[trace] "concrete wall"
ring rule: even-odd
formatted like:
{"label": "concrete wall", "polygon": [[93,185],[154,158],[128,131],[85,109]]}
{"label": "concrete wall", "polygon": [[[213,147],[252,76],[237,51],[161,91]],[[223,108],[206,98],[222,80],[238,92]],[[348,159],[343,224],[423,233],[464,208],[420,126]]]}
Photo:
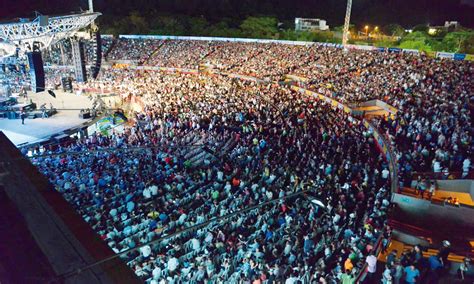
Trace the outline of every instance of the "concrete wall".
{"label": "concrete wall", "polygon": [[474,181],[472,180],[437,180],[438,185],[438,189],[439,188],[446,191],[464,193],[468,193],[470,194],[472,199],[474,200]]}
{"label": "concrete wall", "polygon": [[457,207],[450,205],[446,205],[435,203],[430,201],[395,193],[393,199],[393,201],[399,206],[394,217],[398,220],[402,221],[410,220],[410,224],[411,224],[432,230],[434,233],[438,232],[443,233],[454,238],[465,239],[474,238],[474,211],[472,208],[462,207]]}

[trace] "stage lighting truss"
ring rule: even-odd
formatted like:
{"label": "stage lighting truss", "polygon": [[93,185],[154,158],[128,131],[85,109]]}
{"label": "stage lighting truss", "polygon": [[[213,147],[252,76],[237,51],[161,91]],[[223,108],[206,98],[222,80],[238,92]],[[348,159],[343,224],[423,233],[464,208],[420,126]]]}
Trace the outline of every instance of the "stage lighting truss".
{"label": "stage lighting truss", "polygon": [[65,16],[49,17],[45,25],[44,21],[40,23],[41,16],[31,21],[20,22],[12,23],[0,24],[0,42],[12,46],[17,47],[24,52],[33,47],[33,43],[39,43],[40,49],[44,49],[65,38],[73,36],[77,31],[90,25],[101,14],[96,12],[89,12],[85,13],[69,15]]}

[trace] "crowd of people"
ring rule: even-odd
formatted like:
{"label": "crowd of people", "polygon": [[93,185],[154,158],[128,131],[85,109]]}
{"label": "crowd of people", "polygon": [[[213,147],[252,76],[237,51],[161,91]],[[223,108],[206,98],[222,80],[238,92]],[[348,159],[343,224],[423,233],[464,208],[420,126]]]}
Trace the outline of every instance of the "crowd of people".
{"label": "crowd of people", "polygon": [[[267,279],[278,281],[329,282],[338,280],[344,272],[342,268],[348,258],[353,264],[353,278],[362,267],[365,258],[382,234],[389,205],[390,185],[386,162],[377,150],[373,139],[361,122],[328,104],[306,95],[285,88],[242,81],[224,76],[179,75],[151,72],[147,76],[146,93],[142,94],[146,109],[136,114],[135,123],[123,133],[116,133],[109,137],[95,135],[64,147],[45,151],[50,154],[65,153],[52,156],[33,158],[34,162],[64,196],[116,253],[140,248],[122,256],[139,276],[151,283],[163,281],[174,283],[193,281],[199,283],[206,279],[218,281],[263,281]],[[181,234],[162,242],[148,244],[156,239],[208,221],[202,228]],[[212,220],[253,206],[257,207],[221,221]],[[67,155],[69,150],[84,151],[81,156]],[[309,192],[290,198],[284,197],[304,190]],[[265,201],[275,202],[259,207]],[[123,149],[109,151],[103,149]]]}
{"label": "crowd of people", "polygon": [[[472,109],[472,97],[474,68],[472,62],[430,58],[422,54],[354,50],[349,52],[339,48],[317,45],[295,45],[264,43],[190,41],[182,40],[134,40],[121,40],[126,47],[116,49],[118,53],[146,55],[146,65],[173,67],[197,67],[201,64],[209,64],[219,71],[253,76],[273,81],[281,81],[286,74],[296,75],[310,79],[309,87],[321,93],[344,103],[355,103],[375,99],[381,100],[398,109],[399,113],[394,119],[388,116],[378,120],[378,126],[391,140],[399,161],[401,180],[405,186],[409,186],[413,172],[435,172],[439,173],[462,172],[462,176],[466,177],[472,169],[471,161],[472,151]],[[152,55],[148,50],[154,50]]]}
{"label": "crowd of people", "polygon": [[[444,240],[441,246],[437,253],[432,255],[427,258],[423,257],[423,252],[424,248],[418,245],[414,246],[411,250],[401,251],[393,250],[386,255],[385,264],[382,275],[382,284],[392,283],[396,284],[401,283],[423,283],[419,280],[424,279],[424,283],[437,283],[447,272],[450,268],[450,261],[448,260],[448,256],[451,250],[450,243]],[[466,279],[465,274],[470,263],[470,259],[465,257],[458,271],[458,279],[462,280]]]}
{"label": "crowd of people", "polygon": [[[374,99],[382,100],[398,109],[397,116],[374,119],[374,123],[392,144],[398,162],[401,186],[410,186],[413,172],[461,171],[465,177],[471,170],[472,140],[471,111],[474,67],[471,62],[435,59],[422,55],[367,51],[345,51],[339,48],[317,45],[294,45],[262,43],[118,39],[108,55],[108,60],[132,60],[146,66],[142,69],[126,68],[107,68],[102,70],[97,80],[91,80],[81,87],[117,93],[126,98],[139,98],[142,104],[124,132],[105,136],[96,134],[66,146],[44,149],[47,156],[34,157],[33,161],[55,186],[114,251],[120,254],[137,275],[149,283],[176,283],[201,281],[259,283],[269,280],[288,283],[353,283],[364,263],[368,264],[371,277],[375,243],[379,237],[389,238],[390,232],[385,223],[391,192],[389,167],[371,135],[360,120],[325,102],[276,83],[289,74],[309,78],[306,87],[344,103],[356,103]],[[157,66],[168,67],[197,68],[202,64],[210,65],[215,74],[176,74],[153,70]],[[230,78],[226,72],[262,78],[266,84]],[[162,238],[199,223],[203,226],[158,242]],[[79,156],[67,154],[71,151],[83,153]]]}

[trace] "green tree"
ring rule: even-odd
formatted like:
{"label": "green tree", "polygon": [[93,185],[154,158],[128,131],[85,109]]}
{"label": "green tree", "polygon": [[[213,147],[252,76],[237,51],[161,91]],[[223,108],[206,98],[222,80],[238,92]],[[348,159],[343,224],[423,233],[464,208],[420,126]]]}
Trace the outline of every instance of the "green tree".
{"label": "green tree", "polygon": [[232,28],[229,26],[227,21],[221,21],[216,24],[209,27],[208,29],[208,33],[210,36],[217,37],[242,37],[240,29]]}
{"label": "green tree", "polygon": [[397,42],[392,40],[378,40],[374,42],[374,46],[379,47],[393,47],[397,46]]}
{"label": "green tree", "polygon": [[459,52],[464,53],[470,54],[474,54],[474,33],[472,33],[462,42],[461,47]]}
{"label": "green tree", "polygon": [[463,52],[463,50],[465,50],[466,45],[464,44],[469,38],[474,36],[474,32],[468,32],[462,31],[464,32],[452,32],[445,35],[442,41],[442,47],[444,51],[451,52]]}
{"label": "green tree", "polygon": [[177,36],[185,35],[186,31],[184,26],[181,20],[176,17],[170,16],[158,16],[153,19],[153,21],[150,26],[151,26],[150,34],[165,35],[179,35]]}
{"label": "green tree", "polygon": [[392,36],[396,36],[401,37],[405,35],[405,30],[401,25],[397,24],[390,24],[383,27],[382,30],[386,35]]}
{"label": "green tree", "polygon": [[423,51],[432,51],[432,47],[429,45],[423,40],[410,40],[406,41],[402,41],[399,47],[405,49],[415,49]]}
{"label": "green tree", "polygon": [[207,30],[209,24],[207,20],[203,17],[191,17],[189,18],[188,18],[186,22],[187,22],[186,28],[188,35],[196,36],[200,36],[207,35],[209,34],[208,28]]}
{"label": "green tree", "polygon": [[138,34],[144,34],[148,32],[149,30],[149,26],[145,18],[146,17],[141,16],[137,11],[132,11],[128,17],[127,17],[131,27],[131,33]]}
{"label": "green tree", "polygon": [[432,51],[433,49],[433,39],[430,38],[426,33],[421,31],[416,31],[418,32],[414,32],[410,33],[404,37],[403,37],[399,46],[401,48],[412,49],[416,49],[424,51]]}
{"label": "green tree", "polygon": [[274,38],[278,31],[277,28],[277,24],[278,22],[276,18],[270,17],[249,17],[244,20],[240,26],[243,35],[247,37],[258,38]]}
{"label": "green tree", "polygon": [[428,26],[424,24],[420,24],[413,27],[413,32],[425,32],[425,34],[428,30]]}

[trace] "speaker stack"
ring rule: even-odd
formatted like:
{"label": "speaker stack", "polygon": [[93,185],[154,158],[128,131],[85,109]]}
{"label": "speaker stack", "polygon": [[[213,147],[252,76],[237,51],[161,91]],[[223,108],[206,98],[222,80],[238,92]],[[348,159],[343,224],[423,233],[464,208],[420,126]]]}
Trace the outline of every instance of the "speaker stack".
{"label": "speaker stack", "polygon": [[35,51],[31,52],[27,53],[29,67],[29,71],[31,80],[31,88],[33,92],[40,92],[45,90],[45,76],[44,72],[42,56],[40,51]]}
{"label": "speaker stack", "polygon": [[94,34],[92,38],[93,57],[95,62],[95,63],[91,68],[92,74],[92,78],[96,79],[99,73],[101,66],[102,51],[101,36],[99,30],[97,30]]}
{"label": "speaker stack", "polygon": [[78,82],[86,82],[87,80],[85,57],[84,43],[80,40],[79,39],[77,40],[73,40],[72,43],[72,47],[74,66],[75,74],[77,83]]}

